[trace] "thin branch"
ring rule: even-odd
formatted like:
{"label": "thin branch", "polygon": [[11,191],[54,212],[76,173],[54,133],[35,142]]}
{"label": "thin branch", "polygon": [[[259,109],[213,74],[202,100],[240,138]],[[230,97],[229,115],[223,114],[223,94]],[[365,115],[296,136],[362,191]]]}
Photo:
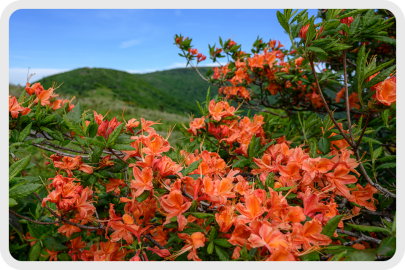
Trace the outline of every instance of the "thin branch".
{"label": "thin branch", "polygon": [[[352,148],[353,149],[356,147],[346,135],[337,123],[333,116],[325,99],[321,90],[317,76],[314,68],[314,64],[312,59],[311,58],[310,63],[311,67],[315,80],[317,88],[325,107],[331,119],[340,133]],[[360,161],[359,165],[361,173],[371,185],[381,192],[393,198],[396,198],[396,194],[395,194],[384,188],[377,183],[374,182],[368,175],[362,163]],[[356,158],[359,162],[361,159],[358,150],[358,149],[355,152]]]}
{"label": "thin branch", "polygon": [[[366,241],[378,244],[378,246],[381,242],[381,240],[371,237],[363,235],[360,235],[349,231],[338,229],[337,230],[338,233],[346,234],[350,236],[355,237],[359,239],[359,238],[363,239],[360,241]],[[343,245],[354,245],[352,244],[348,244],[344,243]],[[349,243],[351,242],[346,242]]]}
{"label": "thin branch", "polygon": [[370,119],[370,115],[372,114],[369,113],[367,118],[366,121],[365,125],[360,136],[356,145],[354,149],[354,151],[358,151],[357,150],[361,142],[362,138],[364,134]]}
{"label": "thin branch", "polygon": [[[43,145],[35,143],[32,143],[32,145],[45,150],[55,153],[58,155],[62,156],[66,156],[74,158],[78,155],[75,155],[62,152],[64,151],[59,151],[55,149],[47,147]],[[90,157],[88,156],[81,155],[82,158],[84,158],[88,159]]]}
{"label": "thin branch", "polygon": [[36,221],[32,219],[28,218],[17,213],[10,209],[9,208],[9,212],[14,215],[31,222],[36,224],[45,225],[50,225],[60,223],[60,221],[48,222],[42,222]]}
{"label": "thin branch", "polygon": [[350,110],[350,106],[348,90],[347,75],[346,54],[346,51],[343,51],[343,60],[344,78],[345,91],[346,109],[347,119],[349,130],[350,138],[352,143],[354,144],[354,138],[352,130],[351,119]]}
{"label": "thin branch", "polygon": [[161,245],[154,239],[153,239],[151,235],[147,234],[146,233],[145,238],[146,238],[161,249],[166,249]]}

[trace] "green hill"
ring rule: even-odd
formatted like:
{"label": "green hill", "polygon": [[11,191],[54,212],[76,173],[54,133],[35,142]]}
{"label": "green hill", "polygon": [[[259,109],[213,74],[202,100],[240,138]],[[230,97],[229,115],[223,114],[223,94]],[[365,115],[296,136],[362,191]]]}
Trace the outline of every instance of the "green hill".
{"label": "green hill", "polygon": [[[63,85],[58,89],[58,93],[62,96],[70,96],[75,95],[78,99],[83,98],[98,98],[101,94],[106,95],[105,91],[98,93],[98,89],[110,90],[110,93],[114,99],[123,101],[134,107],[184,115],[184,112],[190,113],[191,112],[198,115],[199,111],[195,101],[197,100],[201,101],[205,100],[206,92],[209,86],[205,81],[203,81],[195,71],[189,68],[176,69],[156,72],[145,74],[133,74],[118,70],[98,68],[80,68],[74,70],[46,77],[38,81],[46,88],[51,86],[53,81]],[[209,68],[201,68],[201,71],[204,75]]]}

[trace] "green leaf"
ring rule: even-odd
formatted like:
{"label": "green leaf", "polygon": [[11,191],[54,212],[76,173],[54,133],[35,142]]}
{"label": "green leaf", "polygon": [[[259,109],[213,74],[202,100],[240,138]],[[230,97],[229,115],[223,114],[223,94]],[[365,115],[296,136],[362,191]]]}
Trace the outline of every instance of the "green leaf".
{"label": "green leaf", "polygon": [[61,253],[57,255],[58,260],[61,261],[72,261],[72,260],[71,256],[67,253]]}
{"label": "green leaf", "polygon": [[364,250],[357,250],[352,252],[348,255],[345,257],[345,261],[374,261],[375,259],[375,255],[376,251],[373,249],[366,249]]}
{"label": "green leaf", "polygon": [[38,121],[39,121],[42,114],[41,109],[41,99],[39,99],[36,107],[35,119]]}
{"label": "green leaf", "polygon": [[367,143],[378,144],[382,144],[382,142],[378,141],[378,140],[363,136],[362,139],[362,143],[363,141]]}
{"label": "green leaf", "polygon": [[319,253],[316,251],[314,251],[312,252],[302,256],[300,256],[300,259],[303,261],[318,261],[320,260]]}
{"label": "green leaf", "polygon": [[353,16],[367,11],[369,9],[357,9],[346,13],[342,15],[339,15],[339,19],[342,19],[347,17],[351,17]]}
{"label": "green leaf", "polygon": [[45,117],[45,118],[41,120],[40,124],[43,125],[45,125],[51,122],[51,121],[58,115],[54,113],[54,114],[49,115]]}
{"label": "green leaf", "polygon": [[98,163],[101,155],[102,155],[103,149],[99,147],[96,146],[91,154],[91,159],[92,163]]}
{"label": "green leaf", "polygon": [[329,220],[325,226],[324,227],[322,231],[322,233],[330,238],[332,238],[334,233],[335,233],[337,227],[339,223],[343,217],[343,215],[338,215]]}
{"label": "green leaf", "polygon": [[214,217],[214,215],[213,214],[205,213],[195,212],[191,212],[190,214],[197,218],[201,219],[205,219],[210,217]]}
{"label": "green leaf", "polygon": [[318,145],[318,149],[324,154],[328,153],[330,149],[331,145],[331,143],[324,137],[323,137],[319,140]]}
{"label": "green leaf", "polygon": [[114,144],[116,145],[109,146],[109,148],[122,151],[132,151],[136,150],[135,148],[129,145],[119,144]]}
{"label": "green leaf", "polygon": [[289,186],[287,187],[283,187],[275,188],[274,191],[278,192],[283,191],[287,191],[295,187],[293,186]]}
{"label": "green leaf", "polygon": [[72,110],[72,112],[73,120],[77,123],[79,123],[82,116],[83,110],[79,102],[78,102]]}
{"label": "green leaf", "polygon": [[320,53],[327,54],[324,50],[318,47],[314,47],[313,46],[306,48],[310,51],[316,52]]}
{"label": "green leaf", "polygon": [[150,194],[150,191],[144,191],[141,195],[136,198],[136,200],[140,203],[148,198]]}
{"label": "green leaf", "polygon": [[15,188],[10,189],[9,192],[9,197],[12,198],[17,199],[26,197],[36,191],[41,187],[42,187],[42,184],[25,184],[27,185],[22,185]]}
{"label": "green leaf", "polygon": [[217,235],[218,232],[216,231],[215,227],[211,227],[211,232],[209,237],[209,241],[212,242],[216,239]]}
{"label": "green leaf", "polygon": [[12,164],[9,169],[9,181],[11,180],[19,173],[29,165],[31,159],[31,155],[28,155],[28,156]]}
{"label": "green leaf", "polygon": [[18,141],[21,142],[22,142],[27,138],[31,131],[32,126],[32,122],[31,122],[20,132]]}
{"label": "green leaf", "polygon": [[215,244],[215,249],[216,253],[221,261],[227,261],[231,258],[229,258],[229,254],[223,249],[216,245]]}
{"label": "green leaf", "polygon": [[29,261],[37,261],[40,255],[41,245],[39,241],[37,241],[31,248],[29,252],[29,253],[28,257]]}
{"label": "green leaf", "polygon": [[373,226],[358,225],[349,223],[345,224],[350,227],[355,229],[356,230],[363,232],[380,232],[388,235],[392,235],[392,232],[389,230],[385,228]]}
{"label": "green leaf", "polygon": [[215,244],[220,246],[222,247],[229,248],[234,246],[230,243],[229,242],[227,239],[215,239],[214,242]]}
{"label": "green leaf", "polygon": [[362,93],[363,89],[362,87],[363,69],[365,61],[365,45],[363,44],[360,49],[357,55],[356,64],[356,73],[354,79],[353,84],[358,93],[359,100],[362,105],[363,108],[364,106],[364,104],[362,98]]}
{"label": "green leaf", "polygon": [[284,15],[279,11],[277,11],[277,18],[280,24],[287,33],[290,33],[289,26],[288,22]]}
{"label": "green leaf", "polygon": [[108,141],[107,141],[109,145],[111,145],[115,144],[115,142],[121,133],[124,125],[126,123],[122,123],[117,127],[115,128],[109,136]]}
{"label": "green leaf", "polygon": [[331,260],[332,261],[339,261],[347,254],[347,250],[344,250],[336,254],[335,255]]}
{"label": "green leaf", "polygon": [[256,254],[258,250],[258,248],[253,248],[249,251],[248,256],[249,254],[249,260],[253,260],[253,259]]}
{"label": "green leaf", "polygon": [[310,138],[308,144],[309,142],[309,153],[311,158],[315,158],[316,157],[318,148],[317,147],[317,140],[314,138]]}
{"label": "green leaf", "polygon": [[183,175],[185,176],[191,173],[197,169],[199,165],[200,161],[198,160],[192,163],[186,168],[185,167]]}
{"label": "green leaf", "polygon": [[261,155],[263,152],[267,150],[267,148],[274,144],[276,142],[274,139],[273,141],[267,144],[263,147],[257,152],[257,155]]}
{"label": "green leaf", "polygon": [[386,127],[388,128],[389,127],[388,123],[389,121],[390,111],[388,110],[384,110],[382,113],[382,118]]}
{"label": "green leaf", "polygon": [[61,142],[65,141],[64,140],[63,134],[58,130],[53,130],[55,131],[49,132],[49,134],[52,138]]}
{"label": "green leaf", "polygon": [[250,164],[252,162],[248,159],[239,159],[241,160],[237,160],[233,163],[232,167],[235,168],[243,168]]}
{"label": "green leaf", "polygon": [[360,16],[359,16],[354,19],[354,20],[351,24],[349,28],[349,35],[351,36],[355,34],[357,30],[359,25],[360,25]]}
{"label": "green leaf", "polygon": [[383,147],[380,147],[375,150],[374,149],[372,159],[373,161],[377,160],[377,159],[381,154],[383,149],[381,148]]}
{"label": "green leaf", "polygon": [[62,242],[56,238],[56,239],[52,237],[48,237],[43,240],[42,240],[45,247],[50,250],[56,251],[60,251],[67,250],[68,248],[60,243]]}
{"label": "green leaf", "polygon": [[396,45],[396,39],[390,37],[384,36],[376,36],[374,35],[371,37],[375,38],[375,39],[385,43],[390,43],[388,44]]}
{"label": "green leaf", "polygon": [[388,78],[391,74],[396,69],[396,65],[393,65],[382,71],[376,76],[363,86],[365,87],[363,88],[369,88],[383,81]]}
{"label": "green leaf", "polygon": [[214,243],[212,242],[210,242],[207,248],[207,252],[208,254],[212,254],[212,253],[214,249]]}
{"label": "green leaf", "polygon": [[12,207],[18,204],[19,203],[15,202],[17,201],[11,198],[9,198],[9,207]]}
{"label": "green leaf", "polygon": [[396,238],[392,236],[390,237],[384,238],[381,243],[377,249],[377,254],[381,256],[394,256],[394,255],[396,251]]}
{"label": "green leaf", "polygon": [[78,123],[75,122],[72,118],[65,116],[63,116],[63,118],[64,122],[69,129],[69,130],[73,131],[80,136],[85,136],[84,132]]}
{"label": "green leaf", "polygon": [[95,121],[93,119],[92,121],[89,125],[87,129],[88,135],[91,139],[92,138],[96,136],[98,131],[98,127],[97,123],[93,122]]}

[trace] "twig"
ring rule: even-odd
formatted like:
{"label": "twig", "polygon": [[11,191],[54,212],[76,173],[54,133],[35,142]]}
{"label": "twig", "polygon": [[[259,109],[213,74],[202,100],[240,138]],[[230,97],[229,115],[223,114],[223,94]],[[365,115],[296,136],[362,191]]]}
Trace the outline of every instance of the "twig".
{"label": "twig", "polygon": [[[59,151],[55,149],[47,147],[43,145],[35,143],[32,143],[32,145],[37,146],[35,147],[41,148],[48,151],[55,153],[58,155],[62,156],[66,156],[74,158],[79,155],[75,155],[62,152],[64,151]],[[88,156],[81,155],[82,158],[84,158],[88,159],[90,157]]]}
{"label": "twig", "polygon": [[361,142],[363,136],[365,132],[367,126],[369,122],[371,114],[369,113],[367,118],[366,121],[365,125],[360,136],[356,145],[354,149],[354,151],[358,151],[357,150]]}
{"label": "twig", "polygon": [[145,237],[150,241],[161,249],[166,249],[161,245],[154,239],[148,234],[146,234]]}
{"label": "twig", "polygon": [[348,125],[350,137],[351,142],[354,144],[354,138],[352,130],[351,119],[350,110],[350,106],[348,90],[347,77],[346,55],[346,51],[343,51],[343,60],[344,76],[345,94],[346,106],[346,110]]}
{"label": "twig", "polygon": [[42,222],[36,221],[32,219],[25,217],[17,213],[10,209],[9,208],[9,212],[14,215],[31,222],[36,224],[45,225],[50,225],[60,223],[60,221],[48,222]]}
{"label": "twig", "polygon": [[[340,133],[352,148],[353,149],[356,147],[346,135],[337,123],[333,116],[325,99],[321,90],[317,76],[314,68],[314,64],[312,59],[311,58],[310,63],[311,67],[315,80],[317,88],[322,100],[329,115],[331,119]],[[373,181],[368,175],[362,163],[360,162],[359,164],[360,170],[362,174],[370,184],[371,185],[381,192],[391,197],[396,198],[396,195]],[[361,158],[357,149],[355,152],[356,158],[358,161],[362,159]]]}
{"label": "twig", "polygon": [[358,239],[356,240],[344,243],[343,245],[347,246],[348,245],[352,245],[356,243],[350,243],[359,240],[360,238],[362,239],[358,242],[362,241],[366,241],[378,244],[378,246],[381,242],[381,240],[371,237],[363,235],[359,235],[355,233],[349,231],[338,229],[337,230],[338,233],[346,234],[350,236],[355,237]]}

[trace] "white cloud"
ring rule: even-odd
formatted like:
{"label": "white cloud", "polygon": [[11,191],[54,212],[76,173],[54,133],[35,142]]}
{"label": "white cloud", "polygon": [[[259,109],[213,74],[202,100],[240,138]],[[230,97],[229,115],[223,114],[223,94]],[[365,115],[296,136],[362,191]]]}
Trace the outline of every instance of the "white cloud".
{"label": "white cloud", "polygon": [[[27,78],[28,68],[9,68],[9,82],[15,84],[25,85]],[[29,73],[30,74],[36,73],[35,74],[30,81],[33,82],[41,79],[44,77],[64,72],[68,71],[68,69],[43,68],[30,68]]]}
{"label": "white cloud", "polygon": [[135,45],[139,45],[141,42],[141,40],[140,39],[130,39],[132,40],[124,41],[120,44],[119,48],[127,48],[131,47]]}

